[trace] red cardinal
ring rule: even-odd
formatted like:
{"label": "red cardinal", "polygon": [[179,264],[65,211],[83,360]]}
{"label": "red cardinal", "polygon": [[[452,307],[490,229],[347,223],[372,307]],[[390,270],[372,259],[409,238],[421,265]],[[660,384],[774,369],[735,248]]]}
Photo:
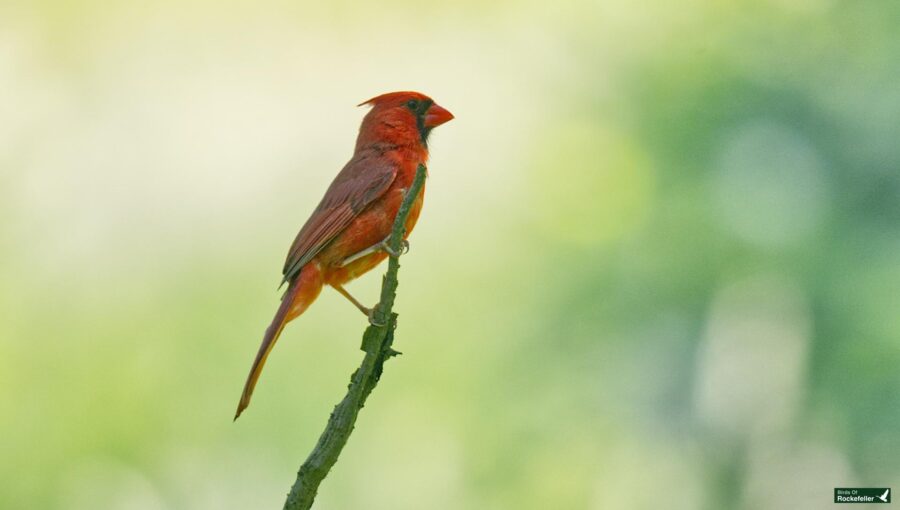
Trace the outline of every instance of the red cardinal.
{"label": "red cardinal", "polygon": [[[268,355],[286,324],[303,313],[316,299],[324,284],[330,285],[349,300],[372,320],[372,310],[364,306],[347,292],[342,285],[372,269],[387,257],[387,239],[405,193],[413,181],[418,165],[426,163],[428,157],[427,140],[432,129],[454,118],[452,114],[425,95],[415,92],[394,92],[381,95],[360,104],[373,106],[362,121],[353,156],[332,182],[319,204],[299,232],[290,249],[283,271],[283,282],[289,284],[273,320],[266,331],[244,387],[235,418],[248,406],[255,386]],[[406,235],[411,232],[420,213],[424,192],[424,188],[412,207],[406,223]]]}

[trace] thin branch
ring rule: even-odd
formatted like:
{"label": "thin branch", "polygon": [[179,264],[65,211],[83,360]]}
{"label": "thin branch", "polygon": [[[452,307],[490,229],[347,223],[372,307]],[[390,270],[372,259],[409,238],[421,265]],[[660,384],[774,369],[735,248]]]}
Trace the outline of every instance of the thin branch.
{"label": "thin branch", "polygon": [[[353,429],[359,412],[380,378],[386,360],[400,353],[391,348],[398,315],[392,312],[398,285],[397,275],[399,268],[398,257],[390,256],[387,271],[383,279],[380,301],[374,314],[375,321],[382,326],[370,325],[364,333],[361,348],[366,353],[359,368],[353,373],[347,394],[332,412],[327,424],[314,449],[300,468],[284,506],[284,510],[306,510],[311,508],[319,486],[337,460]],[[426,175],[426,168],[419,164],[414,180],[401,205],[393,225],[389,245],[393,252],[400,253],[406,223],[412,204],[421,191]]]}

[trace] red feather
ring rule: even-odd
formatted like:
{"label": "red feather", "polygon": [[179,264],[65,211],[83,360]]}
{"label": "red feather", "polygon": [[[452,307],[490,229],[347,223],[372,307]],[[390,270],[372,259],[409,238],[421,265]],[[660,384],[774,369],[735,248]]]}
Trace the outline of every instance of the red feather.
{"label": "red feather", "polygon": [[[375,251],[344,265],[346,258],[375,246],[388,236],[402,200],[414,177],[418,165],[427,163],[428,153],[426,142],[431,129],[453,118],[452,114],[418,92],[394,92],[375,97],[363,103],[373,107],[362,121],[353,156],[336,177],[292,244],[283,269],[283,282],[290,283],[281,305],[267,330],[247,378],[235,418],[246,408],[267,357],[286,324],[304,312],[316,298],[324,284],[339,286],[369,271],[387,257],[382,251]],[[424,194],[423,190],[414,204],[407,221],[406,235],[412,231],[420,212]]]}

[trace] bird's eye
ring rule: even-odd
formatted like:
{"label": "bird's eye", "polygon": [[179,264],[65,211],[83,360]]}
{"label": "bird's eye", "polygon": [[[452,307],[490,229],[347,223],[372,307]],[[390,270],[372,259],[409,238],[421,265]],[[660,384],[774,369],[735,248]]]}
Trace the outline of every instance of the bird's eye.
{"label": "bird's eye", "polygon": [[406,105],[410,110],[415,111],[417,110],[419,106],[419,102],[418,101],[414,99],[409,99],[411,100],[407,101]]}

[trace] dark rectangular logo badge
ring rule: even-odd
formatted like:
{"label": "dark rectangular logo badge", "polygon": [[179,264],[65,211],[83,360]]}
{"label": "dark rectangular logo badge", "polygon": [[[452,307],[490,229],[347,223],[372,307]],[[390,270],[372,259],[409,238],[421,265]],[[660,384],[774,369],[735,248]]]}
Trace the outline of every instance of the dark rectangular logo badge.
{"label": "dark rectangular logo badge", "polygon": [[891,488],[834,488],[834,503],[891,503]]}

